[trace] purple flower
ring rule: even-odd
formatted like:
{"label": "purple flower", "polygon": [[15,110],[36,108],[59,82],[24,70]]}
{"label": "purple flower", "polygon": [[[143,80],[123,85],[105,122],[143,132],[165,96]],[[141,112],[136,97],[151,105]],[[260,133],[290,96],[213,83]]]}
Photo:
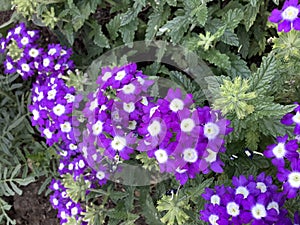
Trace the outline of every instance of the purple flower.
{"label": "purple flower", "polygon": [[298,0],[286,0],[281,10],[275,9],[271,12],[271,14],[269,18],[269,21],[274,23],[278,23],[278,31],[281,32],[281,31],[288,32],[291,30],[291,27],[296,30],[300,30],[300,22],[299,13],[300,7],[298,4]]}
{"label": "purple flower", "polygon": [[291,113],[286,114],[281,120],[281,124],[282,123],[288,126],[293,125],[294,123],[296,124],[294,130],[294,134],[299,135],[300,135],[300,105],[298,103],[294,103],[298,106],[294,109],[295,114]]}
{"label": "purple flower", "polygon": [[288,158],[286,159],[291,160],[294,158],[300,156],[297,152],[298,147],[297,140],[286,141],[288,140],[288,135],[283,136],[285,137],[277,137],[277,144],[273,144],[266,147],[268,148],[264,151],[264,155],[268,158],[273,158],[272,163],[277,167],[284,167],[285,163],[284,162],[284,158]]}

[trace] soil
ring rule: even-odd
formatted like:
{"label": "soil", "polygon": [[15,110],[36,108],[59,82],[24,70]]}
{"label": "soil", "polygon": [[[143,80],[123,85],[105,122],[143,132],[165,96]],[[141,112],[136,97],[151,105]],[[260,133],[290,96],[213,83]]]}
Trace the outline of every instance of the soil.
{"label": "soil", "polygon": [[9,213],[10,217],[16,220],[16,225],[60,225],[59,221],[56,216],[57,215],[57,211],[53,209],[49,201],[49,195],[45,197],[45,193],[38,195],[38,191],[43,181],[39,180],[38,182],[32,183],[27,186],[22,188],[23,192],[22,196],[16,195],[6,200],[13,206]]}

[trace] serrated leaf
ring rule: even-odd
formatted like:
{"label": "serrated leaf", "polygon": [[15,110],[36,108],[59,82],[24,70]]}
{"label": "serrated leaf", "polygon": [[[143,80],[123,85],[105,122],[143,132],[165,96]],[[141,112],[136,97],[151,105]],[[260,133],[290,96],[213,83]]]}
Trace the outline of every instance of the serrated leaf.
{"label": "serrated leaf", "polygon": [[177,0],[166,0],[167,4],[171,6],[176,6],[177,4]]}
{"label": "serrated leaf", "polygon": [[260,0],[260,3],[255,6],[252,6],[250,3],[246,5],[243,11],[244,18],[243,19],[246,30],[248,32],[254,23],[255,20],[259,11],[260,6],[261,2]]}
{"label": "serrated leaf", "polygon": [[116,16],[112,19],[110,21],[107,25],[106,23],[106,27],[109,33],[110,37],[112,40],[116,40],[117,36],[118,38],[118,33],[120,26],[121,20],[119,16],[118,15]]}
{"label": "serrated leaf", "polygon": [[103,33],[100,26],[99,27],[95,32],[96,32],[94,37],[93,42],[98,46],[103,48],[106,47],[104,48],[109,48],[109,42],[107,38]]}
{"label": "serrated leaf", "polygon": [[170,14],[170,8],[163,8],[163,10],[155,11],[149,16],[149,20],[148,22],[145,36],[145,40],[147,40],[152,41],[155,36],[157,32],[159,27],[165,22]]}
{"label": "serrated leaf", "polygon": [[231,64],[228,56],[227,55],[222,53],[218,50],[214,48],[213,50],[212,48],[208,50],[210,51],[202,52],[201,53],[202,58],[219,67],[225,69],[230,69]]}
{"label": "serrated leaf", "polygon": [[120,30],[122,38],[124,43],[130,47],[132,47],[133,44],[132,43],[134,39],[135,33],[135,32],[138,28],[138,23],[137,19],[134,20],[130,22],[130,23],[126,25],[121,27]]}
{"label": "serrated leaf", "polygon": [[250,79],[251,90],[261,94],[266,93],[270,90],[274,77],[278,74],[278,69],[275,57],[271,54],[270,53],[267,57],[263,57],[262,62],[259,69],[258,69],[256,73],[253,74],[251,80]]}
{"label": "serrated leaf", "polygon": [[228,70],[226,70],[227,74],[232,78],[238,77],[239,76],[246,79],[250,77],[251,76],[251,72],[247,65],[247,63],[242,59],[238,56],[233,54],[230,54],[231,68]]}
{"label": "serrated leaf", "polygon": [[133,7],[134,8],[131,8],[125,13],[121,15],[120,14],[121,21],[120,25],[123,26],[124,26],[130,23],[137,18],[138,14],[142,9],[145,6],[146,2],[145,0],[135,0]]}
{"label": "serrated leaf", "polygon": [[157,34],[158,36],[163,34],[166,33],[166,35],[170,37],[172,42],[175,44],[179,42],[182,38],[184,34],[187,30],[188,29],[189,21],[187,16],[178,16],[169,21],[166,24],[160,28]]}
{"label": "serrated leaf", "polygon": [[226,28],[231,30],[235,29],[243,18],[244,13],[242,9],[237,8],[235,9],[231,9],[226,12],[223,17],[224,22],[225,20]]}

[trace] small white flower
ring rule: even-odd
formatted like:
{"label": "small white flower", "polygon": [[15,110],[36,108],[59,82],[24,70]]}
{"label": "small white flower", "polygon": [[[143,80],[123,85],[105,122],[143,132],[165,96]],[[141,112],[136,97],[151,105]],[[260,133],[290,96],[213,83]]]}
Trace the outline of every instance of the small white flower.
{"label": "small white flower", "polygon": [[248,197],[249,193],[248,189],[246,187],[240,186],[236,189],[235,195],[236,194],[237,195],[238,194],[242,194],[244,197],[244,199]]}
{"label": "small white flower", "polygon": [[13,65],[9,62],[6,63],[6,68],[9,70],[13,69]]}
{"label": "small white flower", "polygon": [[104,72],[106,73],[102,76],[102,80],[106,82],[111,76],[112,78],[112,73],[110,72]]}
{"label": "small white flower", "polygon": [[59,170],[63,170],[63,169],[65,165],[61,162],[59,165]]}
{"label": "small white flower", "polygon": [[265,193],[267,191],[267,187],[266,187],[265,183],[261,182],[257,182],[256,187],[258,189],[263,193]]}
{"label": "small white flower", "polygon": [[20,34],[21,30],[21,27],[19,26],[15,28],[14,33],[15,34]]}
{"label": "small white flower", "polygon": [[44,60],[43,58],[43,65],[44,67],[48,67],[50,65],[50,61],[49,58],[45,58]]}
{"label": "small white flower", "polygon": [[32,37],[36,36],[35,35],[35,32],[33,31],[27,31],[27,34],[31,36]]}
{"label": "small white flower", "polygon": [[198,154],[196,150],[192,148],[188,148],[184,150],[183,153],[183,157],[184,161],[191,163],[192,163],[196,162],[198,158]]}
{"label": "small white flower", "polygon": [[216,222],[219,220],[219,216],[218,216],[214,214],[213,214],[209,216],[209,221],[211,225],[220,225]]}
{"label": "small white flower", "polygon": [[218,205],[220,205],[220,200],[221,200],[219,196],[217,195],[212,195],[210,199],[211,204]]}
{"label": "small white flower", "polygon": [[178,112],[178,111],[183,109],[184,107],[184,102],[180,99],[176,98],[172,100],[169,106],[170,109],[174,112]]}
{"label": "small white flower", "polygon": [[57,92],[56,89],[51,89],[53,90],[48,91],[47,95],[47,99],[50,100],[54,100]]}
{"label": "small white flower", "polygon": [[67,103],[71,103],[75,101],[75,96],[69,93],[67,93],[64,98],[67,100]]}
{"label": "small white flower", "polygon": [[29,43],[29,39],[27,37],[23,37],[21,40],[21,44],[25,46],[26,45]]}
{"label": "small white flower", "polygon": [[72,208],[71,211],[72,216],[74,216],[78,214],[78,208],[76,206]]}
{"label": "small white flower", "polygon": [[55,70],[59,70],[61,67],[61,65],[60,64],[56,64],[54,67]]}
{"label": "small white flower", "polygon": [[76,150],[77,149],[77,145],[76,145],[72,143],[69,145],[70,150]]}
{"label": "small white flower", "polygon": [[239,215],[240,214],[239,205],[234,202],[229,202],[226,207],[227,213],[232,216],[235,217]]}
{"label": "small white flower", "polygon": [[279,208],[279,206],[277,202],[273,201],[269,203],[267,207],[267,210],[274,209],[276,210],[278,214],[280,213]]}
{"label": "small white flower", "polygon": [[285,145],[284,143],[278,143],[278,145],[274,147],[272,151],[276,158],[283,158],[285,155],[286,154]]}
{"label": "small white flower", "polygon": [[211,140],[215,139],[218,135],[220,131],[219,126],[217,124],[210,122],[208,122],[208,123],[204,125],[204,135],[210,140]]}
{"label": "small white flower", "polygon": [[158,135],[159,133],[160,135],[161,130],[162,130],[160,122],[156,120],[154,120],[148,127],[147,129],[151,136],[153,136],[153,137]]}
{"label": "small white flower", "polygon": [[46,130],[45,128],[43,132],[44,134],[47,138],[47,139],[51,139],[52,137],[52,133],[47,127]]}
{"label": "small white flower", "polygon": [[94,124],[93,124],[92,128],[93,132],[93,135],[98,136],[101,132],[102,134],[103,128],[103,123],[102,121],[98,121]]}
{"label": "small white flower", "polygon": [[126,76],[126,72],[123,70],[118,72],[117,73],[115,79],[116,80],[120,81],[121,80]]}
{"label": "small white flower", "polygon": [[96,173],[96,177],[100,180],[104,179],[105,177],[105,173],[103,171],[99,171]]}
{"label": "small white flower", "polygon": [[64,114],[65,112],[65,106],[64,106],[60,104],[56,105],[54,108],[53,106],[53,111],[55,115],[60,116]]}
{"label": "small white flower", "polygon": [[32,47],[29,51],[29,53],[30,57],[35,58],[39,55],[39,51],[37,49],[33,48]]}
{"label": "small white flower", "polygon": [[292,118],[293,121],[298,124],[300,123],[300,113],[298,112],[296,112],[296,113]]}
{"label": "small white flower", "polygon": [[53,205],[57,206],[59,202],[58,201],[55,197],[52,201]]}
{"label": "small white flower", "polygon": [[288,176],[288,181],[291,187],[295,188],[299,188],[300,186],[300,172],[291,172]]}
{"label": "small white flower", "polygon": [[33,116],[33,120],[35,120],[35,121],[39,119],[40,115],[39,116],[39,111],[38,111],[34,109],[32,112]]}
{"label": "small white flower", "polygon": [[122,91],[126,94],[133,94],[135,90],[135,86],[134,85],[130,83],[131,84],[124,85],[124,88],[123,86]]}
{"label": "small white flower", "polygon": [[70,132],[72,128],[70,122],[66,122],[62,124],[60,124],[61,131],[67,133],[69,133]]}
{"label": "small white flower", "polygon": [[51,48],[48,52],[48,55],[53,55],[58,51],[54,48]]}
{"label": "small white flower", "polygon": [[119,136],[115,136],[111,143],[111,146],[114,150],[119,151],[123,150],[126,146],[126,139],[123,137]]}
{"label": "small white flower", "polygon": [[167,162],[168,158],[168,155],[166,151],[162,149],[160,149],[156,151],[155,152],[154,154],[158,162],[162,164],[166,162]]}
{"label": "small white flower", "polygon": [[181,122],[180,127],[183,132],[190,132],[194,129],[195,125],[194,119],[193,121],[191,118],[185,118],[187,119],[183,119]]}
{"label": "small white flower", "polygon": [[57,184],[56,181],[53,185],[53,189],[56,190],[60,189],[59,188],[58,182]]}
{"label": "small white flower", "polygon": [[205,160],[206,161],[210,163],[215,162],[217,158],[217,153],[212,150],[208,148],[207,150],[208,154],[209,155],[204,158]]}
{"label": "small white flower", "polygon": [[85,164],[83,160],[80,160],[78,163],[79,168],[81,168],[81,169],[85,167]]}
{"label": "small white flower", "polygon": [[125,103],[124,101],[123,106],[123,108],[125,112],[130,113],[134,111],[135,109],[135,104],[133,102]]}
{"label": "small white flower", "polygon": [[22,63],[24,64],[21,64],[22,71],[27,72],[31,71],[30,70],[30,66],[26,63]]}
{"label": "small white flower", "polygon": [[267,213],[264,205],[258,203],[253,207],[252,207],[251,211],[252,215],[255,219],[259,220],[267,216]]}
{"label": "small white flower", "polygon": [[68,165],[68,168],[71,172],[73,170],[74,166],[75,165],[71,163]]}
{"label": "small white flower", "polygon": [[134,119],[133,121],[129,121],[128,125],[128,129],[133,130],[137,129],[136,128],[137,123]]}

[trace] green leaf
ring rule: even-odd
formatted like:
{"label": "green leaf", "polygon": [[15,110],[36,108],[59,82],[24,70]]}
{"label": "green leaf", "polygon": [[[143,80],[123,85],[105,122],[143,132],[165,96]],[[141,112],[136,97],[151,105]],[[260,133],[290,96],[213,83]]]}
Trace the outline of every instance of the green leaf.
{"label": "green leaf", "polygon": [[159,36],[165,33],[166,33],[166,35],[170,37],[172,42],[175,44],[177,44],[182,38],[184,34],[187,30],[188,29],[189,21],[187,16],[178,16],[169,21],[166,24],[160,28],[157,34]]}
{"label": "green leaf", "polygon": [[229,58],[227,55],[222,53],[218,50],[214,48],[212,48],[208,50],[210,51],[202,52],[200,54],[203,59],[204,59],[217,66],[224,69],[230,69],[231,65]]}
{"label": "green leaf", "polygon": [[257,3],[254,7],[251,3],[250,3],[246,5],[243,11],[244,17],[243,19],[246,30],[248,32],[254,23],[254,22],[256,19],[257,15],[259,11],[260,5],[262,2],[261,0],[258,5]]}
{"label": "green leaf", "polygon": [[126,26],[122,26],[119,30],[121,33],[122,38],[124,43],[130,47],[132,47],[133,44],[132,43],[134,39],[135,33],[135,32],[138,28],[138,20],[136,19],[130,22],[131,23],[124,25]]}
{"label": "green leaf", "polygon": [[152,13],[149,17],[149,21],[148,22],[145,36],[145,40],[152,41],[155,36],[157,32],[159,27],[166,21],[170,14],[170,8],[166,7],[168,8],[163,8],[163,10],[157,10]]}
{"label": "green leaf", "polygon": [[227,28],[231,30],[234,30],[238,25],[243,18],[244,13],[242,9],[237,8],[235,9],[231,9],[229,10],[224,14],[223,19],[226,25],[226,29]]}
{"label": "green leaf", "polygon": [[172,6],[176,6],[177,4],[177,0],[168,0],[166,1],[168,5]]}
{"label": "green leaf", "polygon": [[101,29],[101,28],[100,24],[97,28],[93,41],[96,45],[103,48],[106,47],[104,48],[109,48],[109,42],[107,38],[103,33]]}
{"label": "green leaf", "polygon": [[107,25],[106,23],[106,27],[109,33],[110,37],[113,40],[117,40],[115,39],[119,36],[118,33],[120,26],[121,20],[119,16],[118,15],[116,16],[112,19],[110,21]]}
{"label": "green leaf", "polygon": [[267,93],[270,91],[272,83],[274,79],[278,74],[278,69],[275,57],[271,54],[270,53],[267,57],[263,57],[262,62],[259,69],[258,68],[257,72],[252,75],[252,79],[250,80],[251,84],[251,90],[256,92],[260,94],[262,94],[266,93],[270,94],[272,93]]}
{"label": "green leaf", "polygon": [[186,15],[187,15],[192,18],[195,17],[195,20],[199,25],[204,26],[207,20],[208,14],[208,10],[206,5],[203,1],[200,5],[198,0],[186,0],[184,2],[186,10]]}
{"label": "green leaf", "polygon": [[27,115],[24,115],[14,121],[8,128],[7,131],[9,131],[15,128],[21,124],[26,116]]}
{"label": "green leaf", "polygon": [[229,57],[230,57],[231,67],[230,69],[226,70],[227,74],[232,78],[239,76],[243,78],[248,78],[251,76],[251,72],[247,65],[247,63],[242,59],[238,56],[234,54],[230,54]]}
{"label": "green leaf", "polygon": [[130,23],[136,19],[138,15],[138,14],[146,4],[146,1],[144,0],[135,0],[135,2],[133,6],[133,8],[131,8],[125,13],[121,15],[120,14],[121,22],[120,26],[124,26]]}

